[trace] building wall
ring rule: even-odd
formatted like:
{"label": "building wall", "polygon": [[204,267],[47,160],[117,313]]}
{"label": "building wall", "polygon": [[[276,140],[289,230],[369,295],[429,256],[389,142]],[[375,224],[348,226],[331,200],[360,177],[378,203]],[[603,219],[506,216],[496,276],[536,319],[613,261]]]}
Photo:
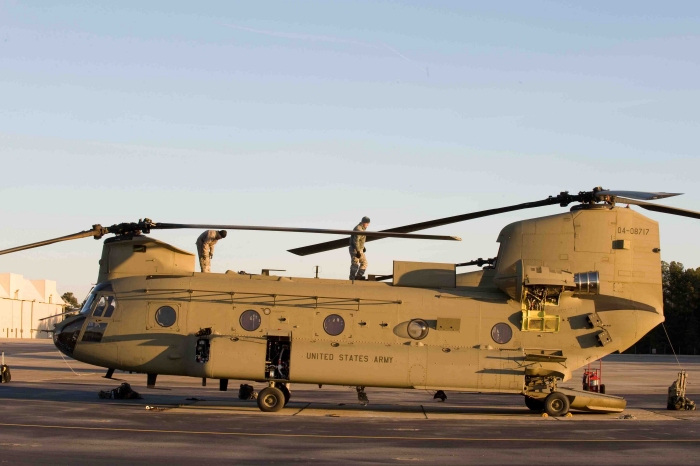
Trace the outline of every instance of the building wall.
{"label": "building wall", "polygon": [[65,305],[56,288],[56,282],[49,280],[27,280],[22,275],[9,273],[0,274],[0,338],[51,338],[51,334],[42,330],[53,330],[54,324],[62,321],[62,316],[52,317],[62,313]]}

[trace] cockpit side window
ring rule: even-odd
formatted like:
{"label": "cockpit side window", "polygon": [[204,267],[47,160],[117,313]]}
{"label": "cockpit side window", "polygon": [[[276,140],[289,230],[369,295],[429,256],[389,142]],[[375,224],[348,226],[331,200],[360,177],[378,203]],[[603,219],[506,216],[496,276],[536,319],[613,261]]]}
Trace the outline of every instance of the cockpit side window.
{"label": "cockpit side window", "polygon": [[114,296],[104,295],[99,298],[93,314],[94,317],[99,317],[110,318],[114,312],[116,308],[116,301]]}
{"label": "cockpit side window", "polygon": [[107,297],[105,296],[101,296],[93,313],[94,318],[95,317],[101,317],[103,314],[107,305]]}
{"label": "cockpit side window", "polygon": [[106,309],[104,315],[105,318],[110,318],[114,312],[116,308],[116,300],[113,296],[109,296],[108,298],[107,296],[107,304]]}

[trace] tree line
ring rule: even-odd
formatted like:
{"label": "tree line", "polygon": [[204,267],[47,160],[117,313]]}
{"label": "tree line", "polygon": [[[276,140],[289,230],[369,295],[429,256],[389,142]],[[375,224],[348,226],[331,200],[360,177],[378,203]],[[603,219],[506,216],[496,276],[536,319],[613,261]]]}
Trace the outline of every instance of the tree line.
{"label": "tree line", "polygon": [[[676,354],[700,354],[700,267],[695,269],[685,269],[681,262],[662,263],[662,279],[665,322],[652,330],[624,353],[645,353],[670,354],[675,350]],[[673,347],[673,351],[669,343],[669,337]],[[668,335],[664,330],[664,325]]]}

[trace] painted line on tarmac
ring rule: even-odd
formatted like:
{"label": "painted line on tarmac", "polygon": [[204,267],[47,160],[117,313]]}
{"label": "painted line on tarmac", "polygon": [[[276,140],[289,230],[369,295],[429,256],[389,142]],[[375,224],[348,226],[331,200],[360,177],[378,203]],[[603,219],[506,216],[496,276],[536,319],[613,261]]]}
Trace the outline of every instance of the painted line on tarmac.
{"label": "painted line on tarmac", "polygon": [[218,432],[150,429],[122,428],[72,426],[7,423],[0,423],[0,427],[14,427],[92,431],[170,434],[225,436],[256,437],[303,438],[341,439],[356,440],[429,440],[467,442],[513,442],[524,441],[528,442],[549,443],[639,443],[643,442],[650,443],[700,443],[700,439],[651,439],[647,438],[631,439],[582,439],[578,438],[566,439],[540,438],[489,438],[467,437],[433,437],[399,436],[344,435],[312,434],[251,433],[247,432]]}

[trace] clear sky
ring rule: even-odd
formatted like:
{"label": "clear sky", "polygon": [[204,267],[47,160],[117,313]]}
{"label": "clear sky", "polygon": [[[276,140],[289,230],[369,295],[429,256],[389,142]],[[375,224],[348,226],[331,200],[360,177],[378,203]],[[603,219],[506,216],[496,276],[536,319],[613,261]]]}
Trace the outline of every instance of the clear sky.
{"label": "clear sky", "polygon": [[[606,188],[687,193],[665,203],[700,211],[698,138],[700,131],[700,2],[649,1],[553,2],[334,2],[0,1],[0,249],[88,229],[94,222],[105,225],[147,217],[164,222],[205,222],[351,229],[364,214],[372,218],[371,230],[544,198],[566,190],[575,192],[601,185]],[[218,245],[212,271],[280,268],[295,276],[312,276],[316,264],[324,277],[346,278],[349,260],[346,249],[299,259],[285,250],[336,237],[301,234],[235,232]],[[391,273],[391,259],[452,262],[496,255],[498,231],[508,222],[562,211],[557,206],[441,227],[428,232],[462,236],[463,243],[387,240],[368,244],[369,273]],[[85,239],[0,257],[0,271],[58,280],[59,290],[84,295],[96,278],[101,242]],[[661,223],[663,259],[680,261],[689,267],[700,267],[700,221],[644,212]],[[193,252],[198,231],[159,232],[156,237]]]}

